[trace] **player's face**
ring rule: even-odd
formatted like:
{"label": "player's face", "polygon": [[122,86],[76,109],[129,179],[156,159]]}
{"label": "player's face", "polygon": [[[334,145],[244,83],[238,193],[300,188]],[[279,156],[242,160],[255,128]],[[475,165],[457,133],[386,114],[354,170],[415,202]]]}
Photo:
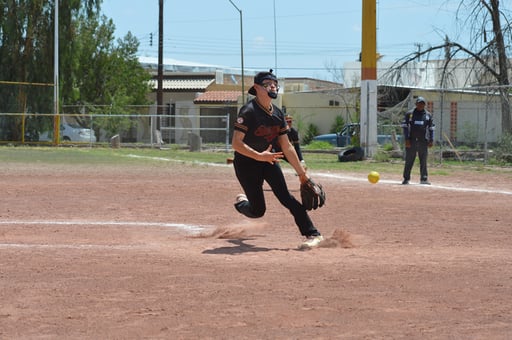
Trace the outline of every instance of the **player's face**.
{"label": "player's face", "polygon": [[262,84],[257,84],[256,88],[259,95],[263,95],[265,92],[270,98],[274,99],[277,98],[279,87],[276,81],[269,80],[265,80]]}
{"label": "player's face", "polygon": [[277,82],[273,81],[266,81],[259,85],[267,91],[269,91],[278,92],[279,88]]}

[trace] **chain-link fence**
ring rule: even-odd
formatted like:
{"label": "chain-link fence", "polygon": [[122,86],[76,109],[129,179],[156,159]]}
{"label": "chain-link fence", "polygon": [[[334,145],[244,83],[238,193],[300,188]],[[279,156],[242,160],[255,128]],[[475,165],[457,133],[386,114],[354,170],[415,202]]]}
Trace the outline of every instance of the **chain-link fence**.
{"label": "chain-link fence", "polygon": [[[0,143],[7,144],[32,144],[36,145],[71,144],[94,145],[109,144],[114,136],[122,143],[137,145],[153,145],[176,144],[189,145],[193,142],[219,144],[229,149],[230,139],[230,117],[229,112],[225,115],[165,115],[147,114],[143,115],[133,114],[114,115],[80,114],[10,114],[0,114]],[[54,128],[56,123],[59,127],[57,133]]]}
{"label": "chain-link fence", "polygon": [[[0,144],[75,144],[94,145],[111,143],[111,137],[118,136],[121,143],[137,145],[160,145],[167,144],[190,145],[192,141],[229,148],[234,124],[240,104],[211,105],[195,104],[191,101],[167,104],[159,108],[155,105],[118,107],[110,106],[63,106],[60,114],[30,112],[34,107],[28,97],[22,102],[11,99],[9,109],[23,109],[22,113],[0,110]],[[403,89],[379,87],[378,125],[381,129],[378,134],[402,133],[397,127],[406,111],[414,107],[415,98],[422,95],[427,101],[427,109],[433,113],[436,126],[435,137],[436,147],[441,148],[441,153],[455,155],[454,151],[475,150],[473,158],[487,158],[498,150],[502,153],[512,153],[507,131],[503,128],[504,112],[510,111],[509,98],[511,87],[489,86],[469,89]],[[311,125],[315,125],[319,134],[327,133],[340,116],[346,123],[357,123],[359,97],[356,91],[345,89],[334,94],[328,93],[286,93],[279,97],[282,108],[294,117],[294,125],[303,139]]]}
{"label": "chain-link fence", "polygon": [[510,124],[506,121],[510,119],[511,99],[510,94],[512,86],[484,86],[467,89],[414,89],[414,96],[410,96],[410,103],[409,107],[413,107],[414,97],[423,96],[427,102],[426,109],[433,113],[435,125],[435,142],[439,149],[439,159],[448,158],[454,158],[460,160],[482,160],[487,163],[491,158],[506,161],[512,151],[512,145],[510,145]]}

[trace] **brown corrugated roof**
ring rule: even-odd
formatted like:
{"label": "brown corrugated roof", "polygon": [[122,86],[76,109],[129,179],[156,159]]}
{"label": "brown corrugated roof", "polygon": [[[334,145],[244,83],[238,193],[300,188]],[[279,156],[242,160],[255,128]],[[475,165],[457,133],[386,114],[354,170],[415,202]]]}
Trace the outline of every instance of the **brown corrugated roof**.
{"label": "brown corrugated roof", "polygon": [[209,91],[199,95],[194,101],[194,103],[237,103],[239,95],[241,97],[241,91]]}

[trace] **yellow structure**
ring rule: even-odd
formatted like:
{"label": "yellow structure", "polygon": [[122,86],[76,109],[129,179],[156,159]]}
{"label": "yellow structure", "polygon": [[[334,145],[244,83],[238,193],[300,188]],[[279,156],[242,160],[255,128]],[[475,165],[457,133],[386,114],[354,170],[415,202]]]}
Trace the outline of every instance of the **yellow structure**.
{"label": "yellow structure", "polygon": [[365,151],[365,156],[372,157],[376,152],[378,147],[377,138],[377,63],[376,40],[376,0],[362,0],[362,42],[361,65],[361,100],[360,104],[361,110],[360,114],[361,126],[361,146]]}

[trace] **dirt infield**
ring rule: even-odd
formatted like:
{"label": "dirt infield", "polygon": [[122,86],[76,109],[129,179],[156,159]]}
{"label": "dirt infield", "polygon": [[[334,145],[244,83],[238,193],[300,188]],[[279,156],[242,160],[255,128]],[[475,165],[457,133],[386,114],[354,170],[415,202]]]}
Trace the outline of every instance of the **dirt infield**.
{"label": "dirt infield", "polygon": [[[143,166],[53,166],[35,163],[31,165],[3,162],[0,166],[2,193],[0,197],[0,339],[46,339],[50,338],[129,339],[497,339],[512,339],[512,180],[510,173],[493,177],[476,173],[432,179],[433,186],[400,185],[400,176],[383,176],[378,184],[371,186],[362,175],[337,172],[310,174],[322,183],[328,195],[326,206],[311,213],[312,218],[328,240],[321,249],[297,251],[301,239],[291,217],[267,190],[268,212],[262,219],[251,220],[239,215],[231,204],[239,189],[231,166],[209,166],[166,163]],[[287,172],[292,192],[298,193],[298,178]]]}

